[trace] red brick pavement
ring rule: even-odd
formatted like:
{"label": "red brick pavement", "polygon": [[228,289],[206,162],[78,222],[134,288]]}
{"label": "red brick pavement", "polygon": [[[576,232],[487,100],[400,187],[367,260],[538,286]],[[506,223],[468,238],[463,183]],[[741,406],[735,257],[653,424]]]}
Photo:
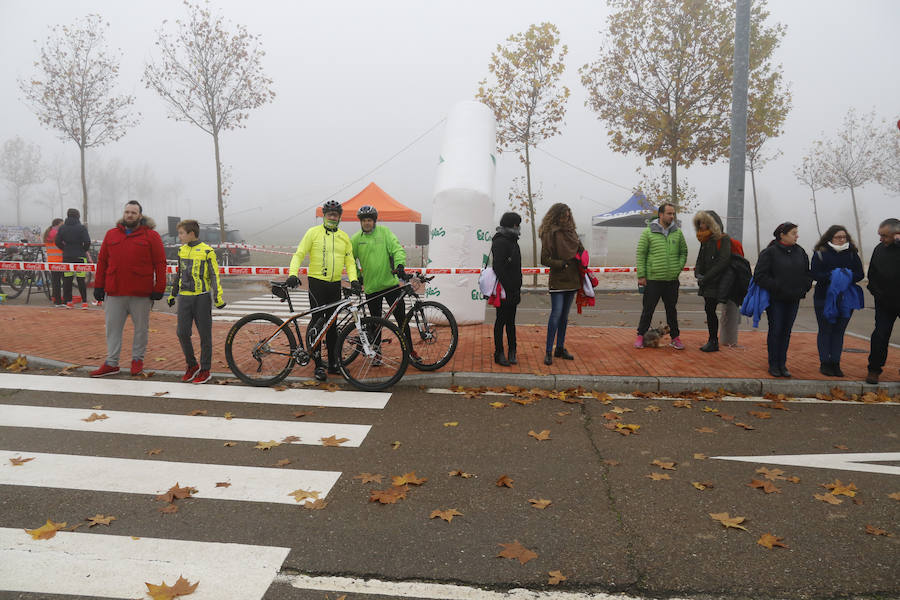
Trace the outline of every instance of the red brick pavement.
{"label": "red brick pavement", "polygon": [[[705,341],[706,331],[684,331],[681,336],[688,349],[677,351],[669,347],[639,350],[632,347],[634,332],[629,328],[602,328],[569,325],[566,346],[575,357],[573,361],[556,359],[550,367],[543,365],[545,328],[537,326],[519,326],[518,366],[504,368],[493,363],[492,325],[461,326],[459,346],[452,361],[440,371],[551,374],[751,378],[768,378],[766,367],[765,332],[741,332],[739,348],[724,348],[717,354],[702,354],[698,349]],[[104,315],[100,309],[77,310],[0,305],[0,349],[80,365],[100,365],[105,357]],[[153,312],[151,316],[149,342],[145,360],[145,369],[180,370],[185,365],[175,334],[175,316],[169,313]],[[814,333],[794,333],[787,365],[797,379],[830,379],[820,375]],[[867,350],[863,353],[846,353],[841,366],[850,381],[865,378],[868,341],[848,336],[845,340],[845,347]],[[222,348],[230,323],[214,322],[214,372],[228,372]],[[891,348],[882,381],[900,381],[896,367],[900,362],[900,352]],[[128,366],[132,337],[130,323],[125,330],[121,363]],[[294,370],[295,376],[312,376],[312,366]],[[199,342],[195,335],[195,349],[199,354]]]}

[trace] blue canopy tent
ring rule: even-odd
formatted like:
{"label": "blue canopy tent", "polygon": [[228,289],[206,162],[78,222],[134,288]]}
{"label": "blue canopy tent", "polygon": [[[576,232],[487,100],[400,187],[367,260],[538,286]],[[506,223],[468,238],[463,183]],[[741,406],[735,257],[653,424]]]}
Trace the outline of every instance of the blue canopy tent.
{"label": "blue canopy tent", "polygon": [[609,227],[645,227],[648,221],[656,216],[656,212],[652,208],[648,208],[645,195],[640,192],[636,192],[622,205],[616,209],[610,212],[598,215],[592,216],[592,226]]}

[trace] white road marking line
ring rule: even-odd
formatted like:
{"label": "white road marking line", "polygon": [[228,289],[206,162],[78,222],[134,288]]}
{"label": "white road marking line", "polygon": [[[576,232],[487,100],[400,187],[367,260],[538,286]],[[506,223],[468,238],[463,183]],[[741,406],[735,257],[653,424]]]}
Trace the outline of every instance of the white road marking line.
{"label": "white road marking line", "polygon": [[[788,404],[795,403],[816,404],[849,405],[898,406],[900,403],[894,402],[880,402],[876,403],[856,401],[832,401],[815,398],[798,398],[784,401]],[[629,394],[615,393],[608,393],[609,398],[616,400],[633,400],[653,402],[675,401],[681,398],[659,396],[650,398],[636,397]],[[725,396],[715,401],[732,402],[759,403],[772,402],[766,398],[750,396],[748,397]],[[427,388],[425,393],[431,393],[457,395],[463,395],[467,392],[450,390],[445,388]],[[480,395],[489,396],[512,396],[512,394],[503,392],[484,391]],[[585,399],[593,398],[592,396],[584,395],[579,397]]]}
{"label": "white road marking line", "polygon": [[287,389],[281,392],[270,388],[243,386],[197,385],[174,382],[122,379],[109,378],[101,379],[77,378],[66,376],[46,376],[23,374],[0,373],[0,389],[79,393],[99,395],[116,395],[146,397],[153,397],[164,391],[166,397],[227,402],[264,403],[293,406],[321,406],[342,408],[383,409],[392,395],[388,392],[339,391],[335,392],[313,389]]}
{"label": "white road marking line", "polygon": [[887,452],[885,453],[856,453],[822,454],[778,455],[744,456],[715,456],[710,458],[714,459],[747,462],[762,464],[771,464],[864,472],[894,475],[900,475],[900,466],[868,464],[872,462],[900,462],[900,452]]}
{"label": "white road marking line", "polygon": [[[298,489],[320,492],[320,498],[325,498],[340,476],[340,472],[240,466],[114,458],[4,450],[0,450],[0,484],[35,487],[88,490],[94,491],[158,495],[172,487],[176,482],[183,486],[190,486],[199,490],[193,497],[236,501],[298,504],[289,494]],[[13,466],[8,459],[17,456],[35,459],[21,466]],[[217,482],[229,482],[230,487],[216,487]]]}
{"label": "white road marking line", "polygon": [[[503,592],[492,591],[463,585],[439,584],[410,581],[385,581],[374,579],[362,579],[342,577],[315,577],[304,575],[294,575],[278,574],[275,579],[275,583],[286,583],[298,589],[390,596],[396,598],[418,598],[430,600],[640,600],[640,598],[618,594],[571,592],[555,591],[535,591],[519,588]],[[669,600],[681,600],[676,597]]]}
{"label": "white road marking line", "polygon": [[221,600],[227,598],[246,600],[262,599],[289,552],[289,548],[151,538],[134,539],[128,536],[69,532],[59,532],[50,540],[33,540],[23,529],[0,528],[0,590],[46,594],[59,594],[98,598],[147,598],[146,583],[173,585],[181,575],[191,583],[200,582],[190,598],[198,600]]}
{"label": "white road marking line", "polygon": [[[332,436],[349,439],[343,445],[347,447],[359,447],[370,430],[370,425],[233,418],[229,420],[223,417],[102,410],[0,404],[0,427],[18,427],[166,437],[175,437],[191,439],[231,440],[252,442],[273,440],[280,441],[289,436],[299,437],[297,444],[312,445],[321,445],[321,438]],[[106,414],[107,419],[84,422],[94,412]]]}

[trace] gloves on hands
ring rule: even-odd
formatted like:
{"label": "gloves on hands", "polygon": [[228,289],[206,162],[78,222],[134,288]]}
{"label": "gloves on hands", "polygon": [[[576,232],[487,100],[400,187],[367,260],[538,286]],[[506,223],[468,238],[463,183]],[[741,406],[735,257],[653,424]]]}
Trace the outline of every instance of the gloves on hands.
{"label": "gloves on hands", "polygon": [[105,292],[104,288],[100,287],[95,287],[93,293],[94,298],[98,302],[102,302],[105,298]]}
{"label": "gloves on hands", "polygon": [[169,307],[173,307],[175,305],[176,299],[174,296],[170,296],[166,301]]}
{"label": "gloves on hands", "polygon": [[164,292],[152,292],[150,295],[150,299],[154,301],[157,301],[162,299],[164,295]]}
{"label": "gloves on hands", "polygon": [[399,279],[404,280],[404,282],[407,278],[407,275],[403,264],[399,264],[396,268],[396,273]]}
{"label": "gloves on hands", "polygon": [[352,292],[357,295],[361,295],[362,291],[362,286],[358,280],[354,280],[350,282],[350,287]]}
{"label": "gloves on hands", "polygon": [[286,281],[286,285],[291,288],[296,288],[299,284],[299,278],[294,275],[290,275]]}
{"label": "gloves on hands", "polygon": [[226,307],[227,303],[224,303],[223,301],[223,303],[216,305],[217,310],[218,309],[222,309]]}

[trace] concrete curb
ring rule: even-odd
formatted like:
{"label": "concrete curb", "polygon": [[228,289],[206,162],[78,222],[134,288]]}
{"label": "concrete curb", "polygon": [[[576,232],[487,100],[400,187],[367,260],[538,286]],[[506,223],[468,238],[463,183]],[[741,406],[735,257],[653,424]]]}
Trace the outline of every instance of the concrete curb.
{"label": "concrete curb", "polygon": [[[613,393],[628,393],[633,391],[652,392],[677,392],[707,389],[714,390],[723,389],[751,396],[761,396],[767,393],[783,394],[795,397],[813,397],[818,393],[829,393],[832,388],[838,387],[850,394],[859,394],[881,390],[890,395],[900,394],[900,382],[887,382],[877,385],[869,385],[861,381],[843,380],[750,379],[634,376],[554,374],[542,375],[515,373],[441,372],[433,373],[419,372],[411,368],[396,387],[417,387],[448,388],[452,386],[475,387],[500,387],[510,384],[526,388],[555,389],[567,389],[579,386]],[[62,369],[73,364],[44,358],[26,355],[29,365],[36,368],[53,369]],[[158,370],[147,368],[161,375],[182,376],[182,371]],[[0,350],[0,356],[13,360],[20,354]],[[233,378],[233,374],[229,372],[214,372],[213,377]],[[307,377],[288,377],[286,381],[293,382],[311,379]],[[84,366],[76,370],[88,372],[91,367]]]}

